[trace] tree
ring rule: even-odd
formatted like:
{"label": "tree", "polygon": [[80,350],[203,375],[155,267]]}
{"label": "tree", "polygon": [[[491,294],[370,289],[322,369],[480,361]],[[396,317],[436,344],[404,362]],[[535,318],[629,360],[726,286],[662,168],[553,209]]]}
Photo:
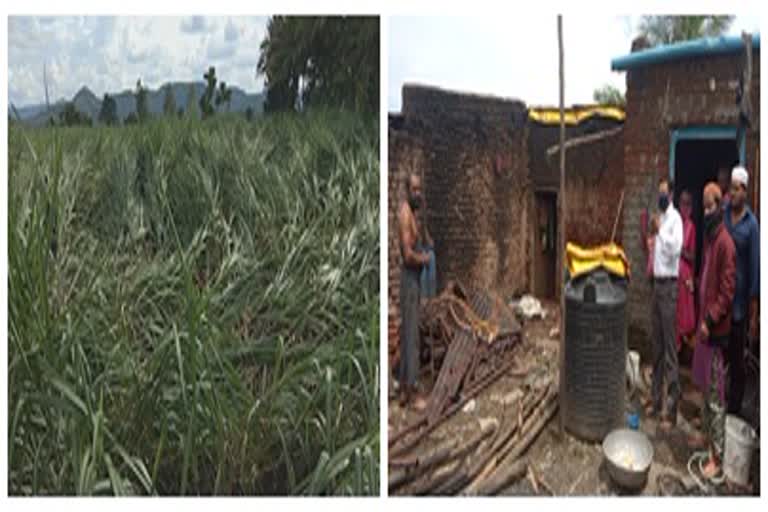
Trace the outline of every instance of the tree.
{"label": "tree", "polygon": [[137,124],[138,122],[138,118],[135,112],[131,112],[126,118],[124,121],[124,124],[127,125]]}
{"label": "tree", "polygon": [[194,82],[188,85],[187,99],[187,103],[185,111],[185,115],[189,118],[198,118],[198,105],[196,95],[195,86]]}
{"label": "tree", "polygon": [[250,106],[248,106],[245,111],[245,117],[248,122],[252,121],[254,117],[254,109]]}
{"label": "tree", "polygon": [[102,103],[98,118],[99,122],[106,125],[114,125],[118,124],[117,105],[115,99],[108,94],[105,94]]}
{"label": "tree", "polygon": [[168,85],[165,92],[163,108],[164,115],[168,117],[172,117],[176,115],[177,110],[175,97],[172,85]]}
{"label": "tree", "polygon": [[136,92],[136,111],[139,123],[143,123],[148,119],[149,115],[148,107],[147,102],[147,94],[146,90],[143,86],[140,79],[137,81]]}
{"label": "tree", "polygon": [[593,100],[600,105],[607,105],[621,107],[623,108],[626,104],[626,101],[624,96],[619,89],[609,84],[606,84],[600,88],[594,90],[593,95]]}
{"label": "tree", "polygon": [[651,46],[666,44],[704,37],[712,37],[721,35],[727,31],[733,20],[734,16],[720,15],[705,15],[703,16],[643,16],[640,23],[639,31],[641,35],[646,37]]}
{"label": "tree", "polygon": [[92,126],[92,120],[85,114],[78,110],[73,102],[67,102],[59,116],[59,120],[58,124],[65,126]]}
{"label": "tree", "polygon": [[268,22],[267,35],[260,47],[261,52],[257,67],[257,74],[266,76],[266,98],[263,111],[297,110],[300,104],[307,107],[326,105],[360,111],[379,112],[379,17],[343,16],[320,17],[284,16],[274,16]]}
{"label": "tree", "polygon": [[222,81],[219,85],[220,85],[219,89],[216,95],[215,103],[218,108],[222,104],[227,104],[227,111],[228,113],[231,100],[231,89],[227,88],[226,82]]}
{"label": "tree", "polygon": [[216,90],[216,84],[217,80],[214,67],[210,67],[207,73],[206,72],[203,76],[206,82],[206,88],[200,100],[200,109],[202,114],[202,118],[206,119],[210,117],[214,114],[214,109],[211,103],[213,101]]}

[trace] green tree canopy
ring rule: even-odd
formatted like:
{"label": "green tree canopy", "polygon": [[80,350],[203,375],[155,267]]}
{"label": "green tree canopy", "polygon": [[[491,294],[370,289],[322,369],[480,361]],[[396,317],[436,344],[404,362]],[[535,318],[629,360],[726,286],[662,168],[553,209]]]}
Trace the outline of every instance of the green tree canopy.
{"label": "green tree canopy", "polygon": [[593,91],[593,100],[600,105],[610,105],[624,108],[623,107],[627,104],[624,96],[619,89],[609,84],[606,84],[601,87]]}
{"label": "green tree canopy", "polygon": [[59,115],[59,120],[58,124],[66,126],[92,126],[92,120],[85,114],[78,110],[73,102],[67,102],[63,110]]}
{"label": "green tree canopy", "polygon": [[145,122],[149,117],[149,113],[147,101],[147,91],[143,86],[140,79],[137,81],[136,92],[136,106],[137,117],[139,122]]}
{"label": "green tree canopy", "polygon": [[216,90],[216,86],[217,80],[215,71],[215,67],[210,67],[208,71],[203,76],[206,82],[206,88],[200,99],[200,108],[203,119],[207,119],[214,114],[214,108],[212,104]]}
{"label": "green tree canopy", "polygon": [[655,46],[705,37],[719,36],[726,32],[730,26],[734,17],[725,15],[704,15],[700,16],[643,16],[640,23],[639,31],[641,35],[646,37],[651,46]]}
{"label": "green tree canopy", "polygon": [[226,82],[222,81],[219,84],[220,86],[216,94],[215,105],[216,103],[217,109],[220,105],[225,104],[228,112],[231,100],[231,89],[227,87]]}
{"label": "green tree canopy", "polygon": [[302,16],[273,16],[268,23],[267,35],[261,45],[261,53],[257,67],[257,74],[265,76],[267,93],[264,108],[265,112],[297,109],[301,106],[331,106],[352,109],[358,111],[377,112],[379,107],[379,18],[355,16],[308,17]]}
{"label": "green tree canopy", "polygon": [[103,99],[98,117],[98,121],[103,124],[110,125],[114,125],[118,123],[117,106],[115,99],[108,94],[105,94]]}

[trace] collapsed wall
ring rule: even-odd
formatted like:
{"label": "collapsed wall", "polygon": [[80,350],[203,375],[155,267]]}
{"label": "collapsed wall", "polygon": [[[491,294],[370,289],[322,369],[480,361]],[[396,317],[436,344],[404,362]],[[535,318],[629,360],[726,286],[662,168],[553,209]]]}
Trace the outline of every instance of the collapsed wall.
{"label": "collapsed wall", "polygon": [[427,207],[424,213],[429,231],[434,241],[438,268],[438,291],[451,279],[495,290],[506,298],[528,290],[532,238],[528,228],[531,193],[527,154],[526,107],[521,101],[452,92],[431,87],[407,85],[403,89],[402,116],[390,116],[389,137],[389,237],[388,244],[389,266],[389,341],[393,353],[399,341],[399,279],[401,260],[398,241],[396,212],[398,204],[405,196],[404,179],[411,171],[421,175]]}

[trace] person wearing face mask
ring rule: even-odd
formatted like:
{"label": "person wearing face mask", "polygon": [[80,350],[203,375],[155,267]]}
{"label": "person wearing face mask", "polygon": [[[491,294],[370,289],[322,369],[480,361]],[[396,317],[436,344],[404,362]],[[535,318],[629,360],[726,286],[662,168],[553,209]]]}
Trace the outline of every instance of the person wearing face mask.
{"label": "person wearing face mask", "polygon": [[702,258],[701,284],[699,290],[700,310],[693,364],[693,381],[704,395],[704,405],[702,411],[702,425],[704,432],[695,432],[689,439],[689,447],[700,448],[709,445],[710,459],[703,470],[705,476],[713,476],[718,472],[724,449],[725,409],[725,382],[724,349],[728,346],[732,325],[731,317],[736,278],[736,250],[732,239],[723,223],[722,198],[721,190],[717,183],[711,182],[704,187],[703,197],[704,217],[704,244]]}
{"label": "person wearing face mask", "polygon": [[691,217],[692,209],[692,203],[691,194],[686,190],[682,190],[679,201],[679,210],[683,224],[683,241],[680,258],[678,277],[677,328],[677,350],[679,351],[684,340],[688,341],[692,340],[696,325],[694,298],[694,272],[696,241],[696,229]]}
{"label": "person wearing face mask", "polygon": [[402,260],[400,279],[400,304],[401,314],[400,337],[400,359],[398,371],[400,386],[400,401],[403,406],[412,403],[415,409],[423,411],[426,407],[426,400],[417,393],[416,384],[419,372],[419,354],[420,347],[419,330],[420,296],[420,275],[424,266],[429,264],[430,255],[418,249],[421,243],[421,233],[415,213],[423,203],[421,181],[419,175],[411,174],[406,177],[406,199],[402,201],[398,209],[398,222],[400,249]]}
{"label": "person wearing face mask", "polygon": [[[683,243],[683,226],[681,216],[670,202],[670,184],[668,179],[662,178],[659,183],[658,213],[653,216],[648,246],[653,248],[653,258],[652,301],[651,305],[653,366],[651,402],[647,405],[645,413],[652,418],[661,415],[660,430],[669,431],[676,425],[678,403],[680,396],[679,374],[676,341],[676,315],[678,291],[677,281],[678,277],[680,256]],[[663,402],[663,386],[666,382],[667,389],[667,402],[665,408]]]}
{"label": "person wearing face mask", "polygon": [[747,188],[749,177],[745,167],[737,166],[732,170],[730,194],[732,198],[724,211],[724,223],[733,240],[736,250],[736,284],[733,305],[733,322],[727,356],[729,371],[728,414],[740,414],[745,388],[745,351],[747,336],[753,340],[758,340],[758,307],[760,283],[759,273],[760,269],[759,226],[756,218],[746,203]]}

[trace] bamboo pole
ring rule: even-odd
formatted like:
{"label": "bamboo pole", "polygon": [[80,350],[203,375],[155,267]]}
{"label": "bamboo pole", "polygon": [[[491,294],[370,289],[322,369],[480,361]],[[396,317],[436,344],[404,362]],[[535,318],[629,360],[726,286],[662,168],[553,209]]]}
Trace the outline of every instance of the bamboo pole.
{"label": "bamboo pole", "polygon": [[560,336],[559,359],[559,386],[560,418],[559,422],[561,433],[564,429],[564,378],[565,347],[566,333],[565,310],[565,248],[566,242],[565,223],[566,207],[565,184],[565,128],[564,105],[564,55],[562,25],[562,15],[557,15],[558,44],[559,48],[559,98],[560,120],[560,168],[559,201],[560,209],[559,213],[560,249],[561,256],[560,261],[561,266],[560,307]]}

